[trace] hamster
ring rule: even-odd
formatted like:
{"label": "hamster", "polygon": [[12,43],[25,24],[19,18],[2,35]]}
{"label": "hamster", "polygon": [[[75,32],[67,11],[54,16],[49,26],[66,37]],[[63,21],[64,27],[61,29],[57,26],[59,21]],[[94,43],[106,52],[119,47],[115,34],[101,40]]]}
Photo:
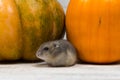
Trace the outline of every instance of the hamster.
{"label": "hamster", "polygon": [[55,67],[62,67],[71,66],[75,64],[77,60],[77,54],[75,49],[72,45],[71,43],[66,40],[58,40],[54,41],[50,41],[42,44],[36,53],[37,58],[41,59],[42,60],[43,60],[48,63],[48,65]]}

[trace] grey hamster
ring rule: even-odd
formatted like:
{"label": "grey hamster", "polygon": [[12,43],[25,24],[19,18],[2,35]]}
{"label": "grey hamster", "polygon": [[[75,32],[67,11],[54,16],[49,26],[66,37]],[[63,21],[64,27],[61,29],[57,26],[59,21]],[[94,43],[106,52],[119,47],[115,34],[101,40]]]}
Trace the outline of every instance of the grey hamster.
{"label": "grey hamster", "polygon": [[77,60],[77,54],[75,48],[71,45],[72,44],[65,40],[57,40],[55,41],[50,41],[42,44],[36,53],[36,56],[41,59],[48,63],[50,66],[58,67],[61,66],[71,66],[75,64]]}

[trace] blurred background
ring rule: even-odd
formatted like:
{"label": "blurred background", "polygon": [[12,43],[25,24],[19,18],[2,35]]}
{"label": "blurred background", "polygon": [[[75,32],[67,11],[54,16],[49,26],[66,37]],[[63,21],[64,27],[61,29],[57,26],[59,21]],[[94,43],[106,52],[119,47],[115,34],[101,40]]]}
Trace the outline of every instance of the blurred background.
{"label": "blurred background", "polygon": [[58,0],[61,4],[63,6],[65,13],[67,8],[67,7],[70,0]]}
{"label": "blurred background", "polygon": [[[70,0],[58,0],[62,6],[64,10],[65,14],[66,13],[67,7],[69,3]],[[65,33],[64,39],[66,39],[66,35]]]}

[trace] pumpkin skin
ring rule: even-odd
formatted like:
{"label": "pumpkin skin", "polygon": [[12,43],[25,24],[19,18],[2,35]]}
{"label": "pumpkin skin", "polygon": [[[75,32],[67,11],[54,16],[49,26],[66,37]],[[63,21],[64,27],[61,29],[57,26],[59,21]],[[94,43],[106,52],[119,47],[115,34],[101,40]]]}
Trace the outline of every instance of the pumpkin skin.
{"label": "pumpkin skin", "polygon": [[38,60],[35,55],[36,52],[38,48],[42,43],[47,41],[59,39],[63,37],[64,32],[64,12],[60,4],[55,0],[0,0],[0,61],[11,60],[17,60],[21,59],[28,60]]}
{"label": "pumpkin skin", "polygon": [[70,42],[74,45],[78,52],[79,59],[86,62],[93,63],[101,63],[99,64],[108,63],[112,63],[120,61],[120,1],[118,0],[71,0],[68,7],[66,14],[66,23],[67,37]]}

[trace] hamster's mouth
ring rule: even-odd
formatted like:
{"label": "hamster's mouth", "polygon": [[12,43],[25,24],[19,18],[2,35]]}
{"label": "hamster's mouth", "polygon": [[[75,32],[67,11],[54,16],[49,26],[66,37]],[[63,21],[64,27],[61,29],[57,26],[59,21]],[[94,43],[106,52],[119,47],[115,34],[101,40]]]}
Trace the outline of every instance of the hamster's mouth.
{"label": "hamster's mouth", "polygon": [[45,59],[44,57],[40,55],[36,55],[36,57],[42,60],[46,60]]}
{"label": "hamster's mouth", "polygon": [[41,56],[37,57],[42,60],[45,60],[44,57],[39,57]]}

